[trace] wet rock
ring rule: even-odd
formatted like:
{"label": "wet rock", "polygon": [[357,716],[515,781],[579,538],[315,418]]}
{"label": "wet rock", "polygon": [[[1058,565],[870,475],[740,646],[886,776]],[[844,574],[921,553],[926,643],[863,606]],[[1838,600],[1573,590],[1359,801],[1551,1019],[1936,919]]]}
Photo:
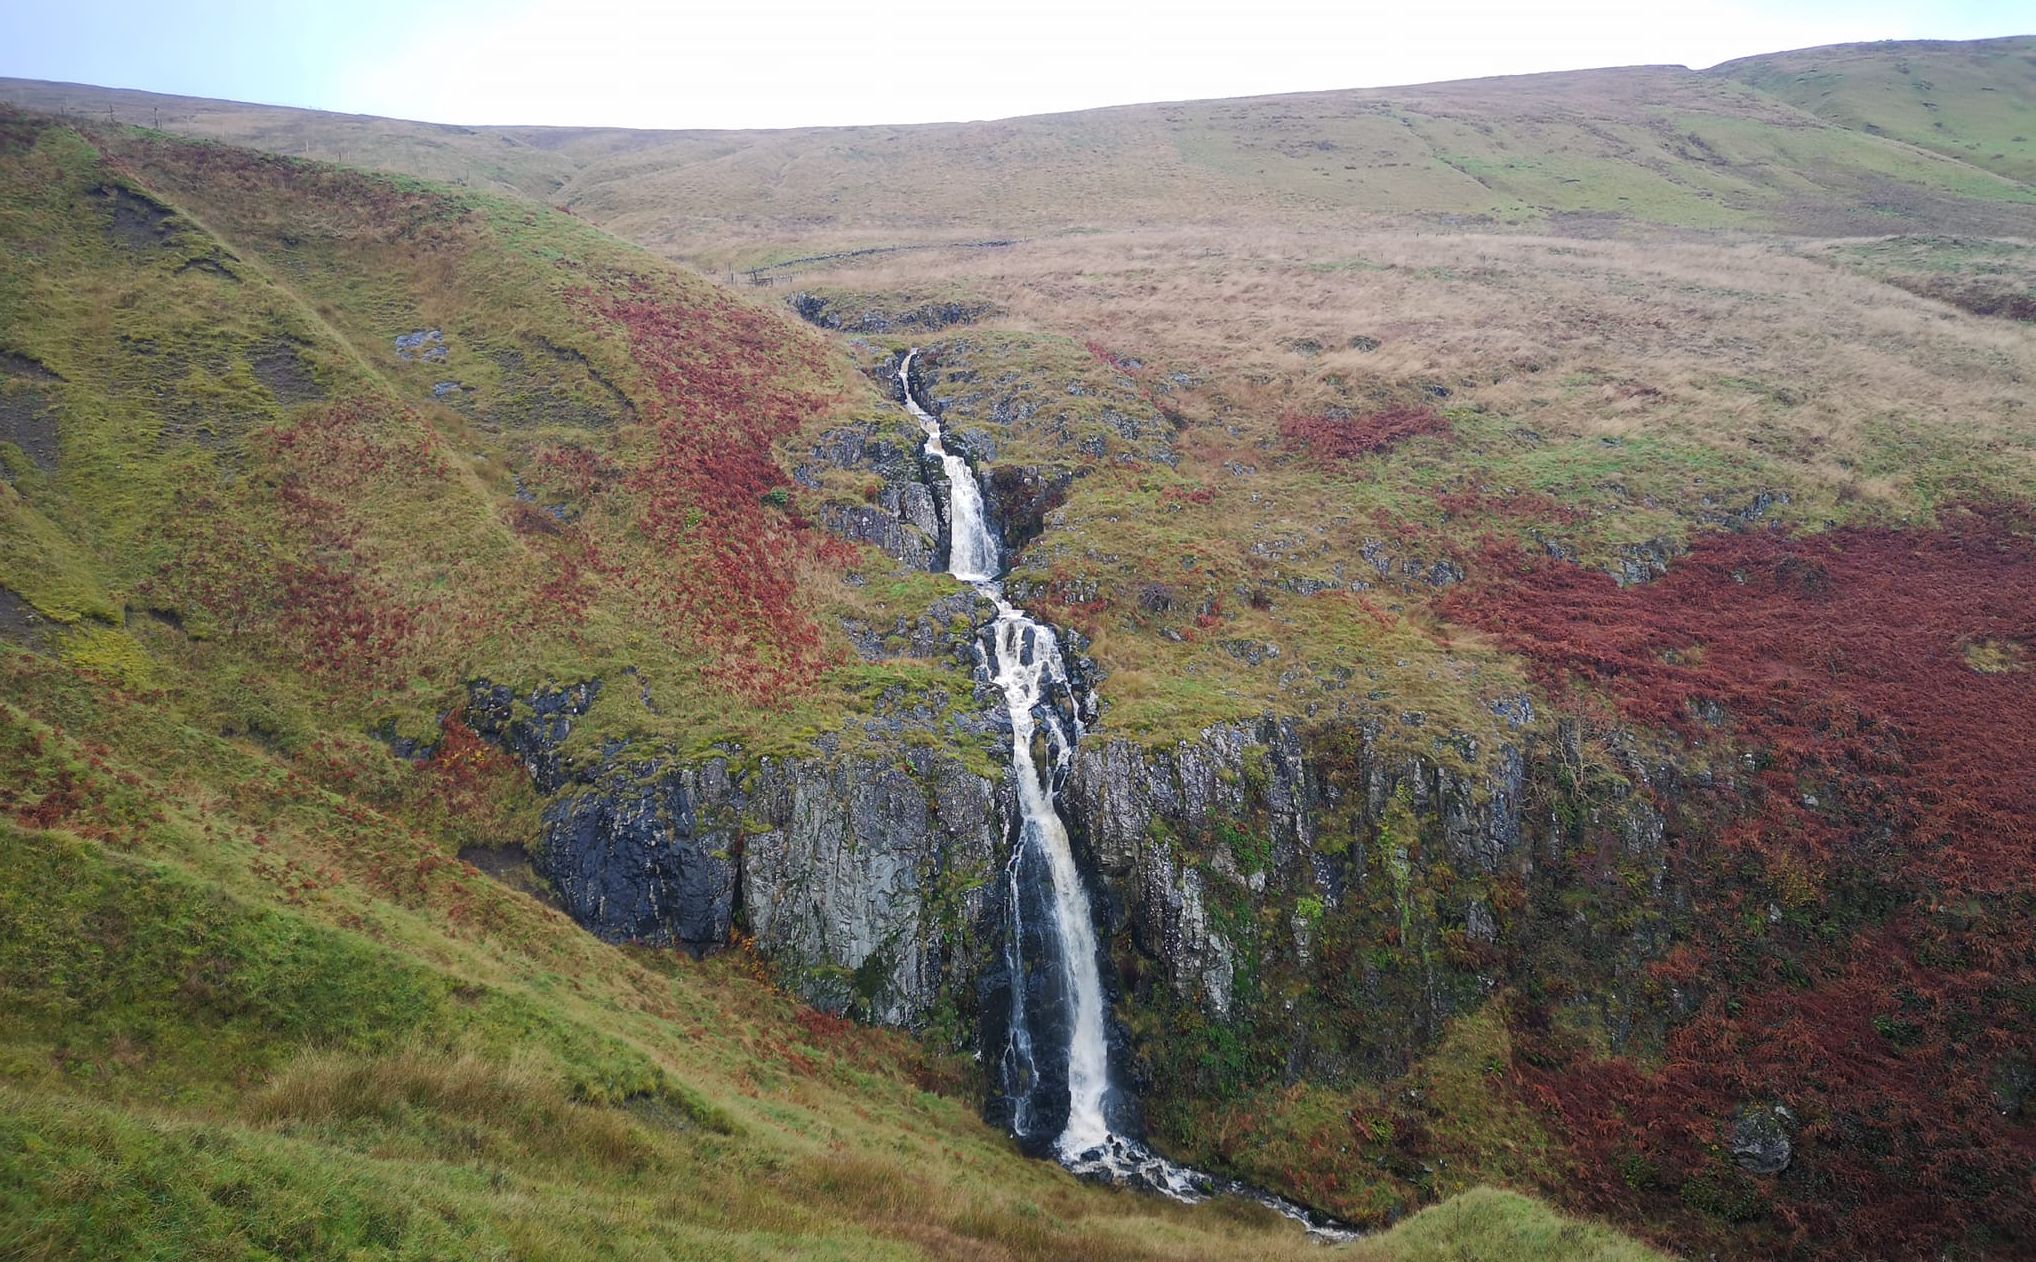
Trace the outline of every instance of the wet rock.
{"label": "wet rock", "polygon": [[733,852],[740,836],[736,818],[715,809],[717,796],[725,796],[726,764],[717,759],[701,767],[666,771],[656,763],[619,764],[604,769],[595,781],[549,803],[543,813],[544,831],[534,866],[551,884],[568,913],[603,940],[683,945],[697,950],[724,945],[732,926],[736,873]]}
{"label": "wet rock", "polygon": [[476,733],[521,761],[541,794],[554,794],[565,784],[567,776],[562,747],[572,731],[573,719],[586,714],[603,688],[599,678],[538,688],[520,697],[510,687],[482,679],[470,682],[464,719]]}
{"label": "wet rock", "polygon": [[523,762],[547,800],[532,861],[569,915],[601,938],[710,950],[725,944],[734,925],[742,921],[794,991],[819,1006],[886,1023],[913,1025],[947,993],[968,995],[991,936],[987,884],[1004,842],[1007,813],[994,783],[970,772],[950,754],[913,747],[896,760],[839,757],[762,761],[744,771],[730,756],[683,764],[608,751],[589,765],[570,766],[561,748],[602,690],[598,679],[523,692],[482,679],[470,685],[467,722]]}
{"label": "wet rock", "polygon": [[1046,515],[1066,502],[1074,477],[1070,471],[1049,471],[1036,466],[999,465],[990,468],[984,485],[985,515],[1007,558],[1044,532]]}

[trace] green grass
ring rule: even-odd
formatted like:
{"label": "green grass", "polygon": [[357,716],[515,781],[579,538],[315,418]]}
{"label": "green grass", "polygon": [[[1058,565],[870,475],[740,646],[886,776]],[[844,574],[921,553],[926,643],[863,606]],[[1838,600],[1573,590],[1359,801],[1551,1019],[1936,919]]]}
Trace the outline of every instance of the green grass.
{"label": "green grass", "polygon": [[[575,298],[586,274],[631,276],[669,287],[676,302],[718,303],[704,285],[567,217],[489,195],[372,179],[301,161],[264,166],[230,150],[118,133],[92,140],[69,128],[46,127],[26,151],[1,158],[0,236],[36,246],[0,262],[0,321],[7,349],[47,366],[62,434],[62,464],[47,473],[14,456],[0,503],[0,583],[59,624],[99,623],[73,638],[72,656],[138,686],[149,678],[126,611],[149,602],[178,615],[188,636],[147,641],[178,667],[155,680],[192,705],[230,708],[230,698],[200,695],[256,659],[271,670],[293,650],[267,626],[221,638],[200,587],[247,574],[165,579],[195,553],[224,554],[229,547],[305,565],[330,556],[329,546],[308,541],[264,489],[286,475],[339,502],[352,569],[371,592],[421,623],[404,682],[332,694],[292,669],[275,674],[273,691],[347,706],[360,722],[422,735],[459,702],[462,680],[479,675],[529,688],[552,679],[637,675],[656,702],[654,711],[614,688],[580,730],[585,740],[635,742],[692,754],[734,744],[759,757],[806,751],[819,734],[840,729],[887,684],[966,693],[966,675],[940,663],[869,667],[855,662],[837,628],[841,616],[898,612],[821,574],[806,610],[844,665],[766,711],[729,705],[700,675],[715,655],[692,637],[664,632],[621,579],[651,562],[621,509],[588,515],[585,525],[616,562],[578,627],[531,628],[528,606],[559,563],[550,544],[514,529],[536,456],[548,448],[592,452],[625,473],[649,458],[639,423],[648,391],[619,336],[589,325]],[[432,452],[445,470],[366,479],[348,473],[359,452],[328,452],[297,471],[274,458],[263,435],[345,399],[372,412],[365,439],[405,463]],[[89,192],[114,176],[170,208],[166,241],[137,250],[112,243]],[[252,374],[258,359],[283,346],[322,398],[279,402]],[[402,360],[395,335],[443,327],[443,363]],[[189,258],[228,258],[231,277],[184,267]],[[976,744],[947,729],[932,736],[979,760]],[[321,199],[337,196],[367,206],[328,217]],[[400,230],[372,220],[378,203],[388,217],[411,222]],[[443,401],[432,389],[443,380],[462,385]],[[868,407],[867,389],[854,389],[847,405]],[[833,379],[809,383],[824,392],[849,388]],[[583,505],[539,497],[566,513]]]}
{"label": "green grass", "polygon": [[6,809],[21,818],[62,818],[63,828],[0,826],[0,1219],[10,1256],[575,1257],[946,1257],[959,1240],[986,1258],[1314,1257],[1290,1227],[1237,1212],[1195,1210],[1079,1186],[1053,1166],[1027,1161],[975,1119],[971,1076],[895,1034],[806,1019],[736,955],[705,964],[602,946],[524,896],[433,857],[451,842],[418,825],[420,804],[377,807],[294,782],[272,759],[202,737],[144,701],[80,693],[59,669],[10,651],[9,697],[78,700],[63,731],[5,710]]}
{"label": "green grass", "polygon": [[1563,1219],[1532,1199],[1501,1190],[1480,1187],[1418,1214],[1377,1240],[1380,1256],[1414,1262],[1504,1262],[1540,1256],[1572,1258],[1580,1262],[1653,1262],[1666,1256],[1603,1228]]}
{"label": "green grass", "polygon": [[[384,725],[427,738],[473,673],[527,684],[603,673],[615,682],[574,740],[637,742],[666,756],[740,740],[751,757],[798,749],[900,687],[972,701],[965,672],[940,662],[843,663],[780,711],[735,708],[698,676],[702,649],[649,633],[621,592],[602,587],[571,632],[500,627],[553,561],[543,541],[506,525],[536,443],[578,441],[625,465],[641,453],[626,410],[649,399],[625,348],[574,319],[575,275],[618,270],[685,302],[716,302],[701,285],[570,219],[496,199],[120,133],[49,127],[0,154],[0,346],[54,372],[61,461],[47,472],[9,456],[0,496],[0,584],[57,624],[44,653],[0,641],[0,1253],[19,1258],[106,1257],[1298,1258],[1314,1255],[1291,1225],[1083,1187],[979,1122],[973,1069],[901,1036],[819,1017],[771,988],[767,964],[741,950],[704,962],[600,945],[552,909],[456,860],[460,846],[534,836],[538,805],[520,769],[487,758],[449,769],[394,760],[369,732]],[[335,677],[269,586],[245,606],[218,596],[238,582],[282,580],[284,563],[337,566],[371,594],[361,618],[408,608],[423,628],[411,654]],[[866,557],[861,588],[818,574],[808,590],[815,617],[907,618],[954,587]],[[114,181],[162,204],[145,239],[115,237],[93,189]],[[280,345],[321,398],[278,397],[256,371]],[[447,330],[444,365],[401,361],[390,338],[422,326]],[[433,401],[441,375],[473,384],[471,410]],[[871,407],[869,394],[847,389],[816,426]],[[282,487],[323,497],[307,526]],[[657,703],[644,709],[619,671],[627,663]],[[804,334],[783,324],[789,366]]]}
{"label": "green grass", "polygon": [[1835,46],[1743,59],[1720,66],[1713,72],[1730,75],[1834,123],[1895,138],[1957,159],[2027,185],[2036,181],[2036,96],[2032,96],[2029,56],[2036,39],[2023,36],[1963,43],[1909,42]]}

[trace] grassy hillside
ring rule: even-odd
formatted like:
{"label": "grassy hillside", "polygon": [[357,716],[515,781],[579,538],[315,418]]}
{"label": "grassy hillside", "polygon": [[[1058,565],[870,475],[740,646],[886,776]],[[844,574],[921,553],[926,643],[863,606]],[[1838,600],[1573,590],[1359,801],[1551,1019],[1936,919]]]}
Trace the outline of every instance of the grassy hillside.
{"label": "grassy hillside", "polygon": [[[1228,1022],[1195,1005],[1127,1012],[1161,1145],[1375,1224],[1441,1199],[1355,1256],[1627,1256],[1631,1247],[1478,1185],[1507,1184],[1690,1251],[1730,1256],[2014,1257],[2029,1231],[2032,874],[2036,424],[2036,195],[2016,119],[2031,95],[2028,41],[1810,49],[1699,72],[1660,67],[1123,109],[972,125],[710,133],[448,128],[9,82],[0,91],[100,121],[0,124],[0,616],[14,757],[21,965],[12,1108],[55,1158],[26,1175],[52,1242],[116,1230],[138,1186],[197,1234],[220,1222],[281,1253],[308,1197],[340,1198],[358,1240],[511,1251],[979,1256],[1284,1256],[1299,1243],[1240,1210],[1188,1211],[1074,1187],[974,1123],[971,1067],[789,1006],[733,955],[699,964],[599,946],[452,856],[533,828],[529,789],[448,717],[474,675],[518,683],[634,670],[643,689],[607,688],[571,752],[795,754],[908,695],[951,717],[981,708],[952,660],[860,660],[843,625],[901,626],[949,589],[808,524],[875,493],[853,470],[791,482],[821,434],[851,421],[898,426],[866,381],[918,345],[928,395],[1029,532],[1011,588],[1036,613],[1081,632],[1103,707],[1092,736],[1169,751],[1221,721],[1292,719],[1324,783],[1357,766],[1313,821],[1353,876],[1344,904],[1262,888],[1264,820],[1191,854],[1221,933],[1256,944]],[[1530,880],[1493,877],[1447,859],[1456,828],[1375,779],[1417,759],[1459,784],[1495,786],[1514,747],[1544,759]],[[1737,1120],[1776,1103],[1790,1109],[1792,1164],[1756,1174],[1729,1150]],[[910,735],[993,765],[980,731],[940,719]],[[171,138],[175,131],[413,174],[391,177]],[[765,270],[778,286],[717,285],[657,259]],[[364,950],[396,984],[355,1017]],[[1406,1011],[1335,1007],[1376,980]],[[423,764],[389,759],[383,739],[439,742]],[[1576,939],[1518,947],[1535,914]],[[809,255],[1011,237],[997,247]],[[1481,898],[1500,927],[1481,941],[1463,906]]]}
{"label": "grassy hillside", "polygon": [[1969,42],[1905,41],[1808,49],[1725,62],[1710,73],[1737,79],[1841,126],[1907,142],[2026,183],[2036,181],[2036,37],[2022,36]]}
{"label": "grassy hillside", "polygon": [[[882,594],[843,583],[866,558],[809,536],[772,445],[871,401],[790,321],[736,302],[562,216],[478,195],[219,147],[0,117],[0,422],[0,1252],[9,1257],[1303,1258],[1321,1255],[1295,1228],[1253,1207],[1192,1208],[1080,1185],[979,1122],[972,1066],[787,1001],[742,950],[705,961],[599,944],[552,908],[458,859],[461,847],[529,837],[536,805],[522,769],[451,721],[464,679],[634,665],[651,706],[593,717],[602,739],[795,746],[816,725],[866,706],[867,667],[838,662],[820,628],[882,612]],[[1481,1193],[1343,1252],[1361,1258],[1655,1256],[1514,1197]],[[785,588],[732,583],[721,558],[738,540],[701,522],[706,509],[742,531],[743,563],[781,562],[798,580]],[[883,685],[946,686],[942,667],[885,666]],[[393,758],[375,734],[434,742],[422,761]]]}
{"label": "grassy hillside", "polygon": [[2005,232],[2030,222],[2032,149],[2020,119],[2033,108],[2027,40],[1918,48],[1871,45],[1777,55],[1698,73],[1678,67],[1634,67],[1402,87],[1125,107],[979,123],[729,132],[450,127],[19,81],[0,83],[5,99],[304,155],[517,191],[551,200],[656,249],[712,267],[787,259],[829,250],[1165,224],[1335,226],[1358,214],[1424,223],[1606,229],[1624,225],[1764,229],[1832,235],[1911,230]]}
{"label": "grassy hillside", "polygon": [[[857,557],[807,526],[775,445],[874,400],[789,321],[753,309],[567,218],[522,204],[214,146],[119,135],[100,141],[13,115],[5,215],[14,250],[0,274],[8,328],[9,546],[0,553],[0,581],[49,621],[51,648],[134,665],[134,683],[156,682],[143,647],[191,668],[160,683],[262,669],[271,739],[295,748],[296,710],[312,695],[358,718],[427,736],[467,678],[538,679],[562,662],[593,673],[635,667],[653,704],[629,704],[604,734],[776,747],[810,737],[896,670],[849,664],[834,612],[879,616],[888,590],[846,584]],[[730,690],[761,708],[729,711]]]}

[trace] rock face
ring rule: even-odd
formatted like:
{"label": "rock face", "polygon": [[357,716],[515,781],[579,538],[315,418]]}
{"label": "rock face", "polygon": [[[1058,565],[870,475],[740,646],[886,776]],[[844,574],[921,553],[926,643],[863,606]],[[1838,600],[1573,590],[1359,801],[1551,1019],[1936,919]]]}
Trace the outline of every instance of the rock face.
{"label": "rock face", "polygon": [[[1078,755],[1067,794],[1069,822],[1109,896],[1100,900],[1132,1024],[1149,1031],[1137,1048],[1149,1104],[1224,1092],[1253,1081],[1346,1080],[1403,1071],[1455,1015],[1475,1009],[1500,985],[1520,982],[1528,959],[1587,960],[1594,1017],[1616,1045],[1652,1035],[1652,1018],[1638,996],[1645,964],[1667,948],[1669,922],[1677,909],[1657,811],[1623,783],[1608,780],[1584,809],[1575,801],[1574,731],[1537,745],[1525,697],[1494,707],[1520,730],[1519,740],[1471,760],[1390,753],[1383,726],[1337,725],[1306,731],[1290,719],[1219,725],[1165,750],[1092,739]],[[1569,911],[1576,856],[1614,863],[1644,895],[1610,927]]]}
{"label": "rock face", "polygon": [[799,989],[820,1007],[857,1012],[889,1024],[916,1024],[938,1003],[944,986],[965,994],[984,953],[992,912],[988,888],[1008,813],[992,784],[948,758],[921,752],[904,763],[851,758],[828,766],[806,761],[764,764],[742,802],[745,812],[767,827],[745,836],[741,878],[742,911],[759,945],[799,980]]}
{"label": "rock face", "polygon": [[860,504],[828,503],[822,509],[822,525],[846,539],[872,545],[912,570],[935,571],[943,570],[947,544],[944,477],[930,468],[912,431],[872,420],[830,431],[813,449],[808,460],[795,471],[794,479],[808,487],[819,487],[831,469],[867,476],[866,499]]}
{"label": "rock face", "polygon": [[878,295],[834,294],[799,292],[791,295],[787,303],[799,317],[821,328],[851,333],[878,334],[910,330],[928,331],[969,324],[999,311],[989,303],[943,300],[897,303]]}
{"label": "rock face", "polygon": [[594,679],[561,686],[547,686],[519,698],[512,689],[483,680],[471,684],[465,718],[474,731],[521,761],[541,794],[554,795],[566,781],[562,748],[572,729],[572,720],[587,713],[602,689],[602,681]]}
{"label": "rock face", "polygon": [[517,694],[481,680],[471,686],[467,717],[477,732],[519,757],[548,798],[533,861],[573,917],[603,939],[710,949],[724,945],[737,925],[746,929],[792,987],[818,1006],[890,1024],[920,1025],[946,1000],[958,1010],[972,1009],[973,985],[995,910],[986,891],[1009,813],[992,781],[971,772],[950,755],[910,747],[896,759],[821,758],[740,763],[724,756],[689,765],[604,754],[588,766],[569,766],[562,747],[601,689],[598,680]]}
{"label": "rock face", "polygon": [[[1333,1084],[1402,1073],[1459,1016],[1503,987],[1559,997],[1613,1049],[1650,1044],[1685,997],[1662,999],[1645,975],[1689,910],[1669,860],[1659,803],[1675,801],[1679,773],[1614,732],[1539,722],[1527,697],[1491,700],[1500,740],[1449,731],[1424,714],[1222,723],[1164,749],[1093,737],[1081,742],[1059,801],[1093,905],[1114,1019],[1112,1057],[1137,1095],[1120,1099],[1119,1133],[1140,1134],[1139,1112],[1304,1079]],[[822,1008],[931,1031],[959,1046],[1003,1050],[1014,991],[1054,1011],[1054,977],[1022,975],[1011,960],[1053,958],[1042,943],[1006,950],[1049,924],[1036,873],[1014,872],[1012,787],[907,731],[942,722],[992,744],[1012,730],[984,673],[983,607],[960,592],[893,626],[844,625],[862,657],[962,658],[978,672],[973,708],[899,700],[856,733],[881,754],[750,760],[735,751],[692,764],[567,742],[603,687],[596,679],[518,693],[482,680],[473,685],[468,721],[521,760],[548,801],[534,861],[572,915],[600,936],[710,949],[746,932],[795,991]],[[946,568],[946,478],[922,456],[918,428],[901,411],[824,434],[794,476],[831,494],[825,523],[919,571]],[[1000,444],[1114,424],[1115,405],[1038,429],[1031,396],[978,380],[961,342],[940,363],[950,421],[976,419],[955,441],[985,472],[991,512],[1008,548],[1035,533],[1068,486],[1065,467],[998,461]],[[1014,1087],[1008,1066],[988,1065],[991,1120],[1010,1125],[1018,1108],[1065,1110],[1065,1031],[1047,1021],[1028,1081]],[[1464,576],[1450,560],[1391,555],[1363,556],[1380,581],[1444,585]],[[1080,636],[1063,634],[1075,705],[1092,724],[1098,707]],[[1112,441],[1157,443],[1142,421]],[[1236,653],[1266,657],[1278,648],[1240,641]],[[1096,596],[1071,587],[1054,595],[1075,604]],[[1036,594],[1014,579],[1010,595],[1022,604]],[[1167,606],[1175,594],[1155,586],[1148,600]],[[1741,1160],[1771,1161],[1772,1144]]]}
{"label": "rock face", "polygon": [[[1120,1133],[1141,1133],[1141,1105],[1166,1132],[1171,1108],[1282,1082],[1347,1083],[1397,1074],[1500,987],[1561,994],[1615,1048],[1651,1046],[1671,1014],[1645,980],[1688,907],[1669,862],[1656,801],[1674,798],[1677,773],[1620,744],[1617,733],[1538,723],[1524,696],[1492,703],[1509,742],[1479,751],[1468,737],[1436,733],[1434,755],[1408,754],[1402,725],[1265,721],[1220,724],[1164,749],[1093,737],[1080,745],[1060,801],[1094,906],[1114,1018],[1112,1058],[1132,1091],[1118,1100]],[[522,760],[549,799],[533,861],[570,913],[600,936],[709,950],[747,932],[793,990],[822,1008],[927,1031],[955,1046],[1002,1051],[1014,985],[1047,1009],[1055,979],[1014,975],[1007,943],[1050,919],[1022,893],[1046,885],[1009,872],[1015,812],[1008,786],[931,747],[883,740],[884,755],[746,760],[732,754],[687,765],[565,745],[601,687],[589,681],[520,694],[484,681],[473,685],[469,722]],[[1065,1088],[1049,1022],[1027,1091],[994,1091],[985,1111],[1007,1126],[1017,1106],[1050,1110]],[[1090,721],[1096,699],[1084,675],[1072,693]],[[1736,1159],[1771,1164],[1776,1146],[1763,1140]],[[1594,765],[1586,750],[1610,747],[1621,769]],[[986,705],[992,729],[1008,732],[1008,716]],[[1081,672],[1080,640],[1070,637],[1070,662]]]}
{"label": "rock face", "polygon": [[534,865],[550,882],[571,914],[606,940],[680,945],[700,949],[725,943],[732,927],[737,874],[736,849],[740,834],[726,805],[730,795],[725,764],[718,760],[699,767],[666,771],[655,763],[620,764],[604,770],[588,791],[561,795],[544,812],[544,835]]}
{"label": "rock face", "polygon": [[1790,1110],[1780,1105],[1740,1107],[1732,1120],[1727,1137],[1733,1159],[1743,1170],[1756,1175],[1775,1175],[1787,1168],[1793,1157],[1792,1137],[1796,1119]]}
{"label": "rock face", "polygon": [[889,629],[858,620],[843,620],[843,627],[861,658],[873,661],[903,656],[927,659],[955,656],[968,664],[976,659],[976,628],[991,619],[995,609],[972,590],[963,590],[930,603],[920,615],[909,620],[900,616]]}

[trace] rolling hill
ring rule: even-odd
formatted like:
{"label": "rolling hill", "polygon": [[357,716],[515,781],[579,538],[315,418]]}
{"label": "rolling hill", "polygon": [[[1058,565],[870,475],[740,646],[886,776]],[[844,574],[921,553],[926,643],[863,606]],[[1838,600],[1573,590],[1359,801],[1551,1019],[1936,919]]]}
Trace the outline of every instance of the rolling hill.
{"label": "rolling hill", "polygon": [[1174,224],[1281,224],[1332,229],[1356,215],[1401,217],[1416,223],[1569,226],[1636,224],[1860,235],[1908,230],[2011,233],[2028,222],[2036,147],[2023,123],[2036,108],[2036,43],[2023,37],[1958,45],[1863,44],[1735,62],[1706,71],[1644,66],[1405,87],[1119,108],[978,123],[739,132],[443,126],[14,80],[0,81],[0,97],[29,107],[157,127],[281,152],[508,190],[552,201],[652,248],[713,267],[850,247]]}

